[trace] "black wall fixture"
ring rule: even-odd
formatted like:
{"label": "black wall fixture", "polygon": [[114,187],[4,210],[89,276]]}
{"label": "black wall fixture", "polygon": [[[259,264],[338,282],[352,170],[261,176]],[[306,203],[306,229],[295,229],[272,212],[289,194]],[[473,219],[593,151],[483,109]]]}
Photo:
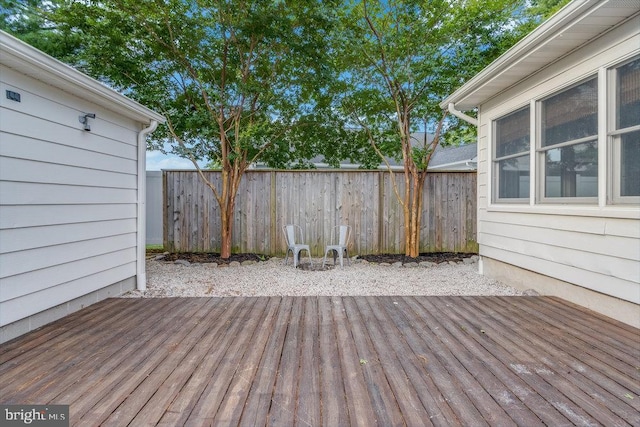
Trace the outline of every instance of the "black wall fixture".
{"label": "black wall fixture", "polygon": [[79,116],[79,122],[83,124],[84,126],[84,130],[87,131],[91,131],[91,129],[89,123],[89,119],[95,119],[96,116],[95,113],[86,113],[83,115]]}
{"label": "black wall fixture", "polygon": [[21,102],[21,98],[20,93],[15,92],[10,90],[6,90],[6,95],[7,99],[18,102]]}

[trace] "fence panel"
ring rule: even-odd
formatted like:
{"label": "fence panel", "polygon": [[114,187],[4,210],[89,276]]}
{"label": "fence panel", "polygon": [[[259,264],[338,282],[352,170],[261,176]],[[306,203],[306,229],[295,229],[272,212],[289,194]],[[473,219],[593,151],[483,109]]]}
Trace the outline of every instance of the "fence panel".
{"label": "fence panel", "polygon": [[[333,226],[346,223],[352,227],[351,254],[404,253],[403,209],[396,197],[392,176],[388,172],[374,171],[276,171],[261,170],[246,172],[239,189],[235,205],[232,251],[270,255],[283,255],[286,249],[281,226],[291,223],[300,225],[303,229],[306,243],[310,245],[314,256],[321,256]],[[476,172],[433,172],[428,175],[424,188],[420,252],[477,252],[476,233]],[[167,250],[181,252],[194,251],[219,252],[221,247],[219,207],[212,192],[194,171],[163,171],[164,196],[164,245]],[[404,189],[403,175],[396,172],[397,190],[402,197]],[[207,171],[206,175],[211,182],[218,183],[219,172]]]}
{"label": "fence panel", "polygon": [[158,171],[146,171],[146,178],[147,182],[146,189],[146,245],[159,245],[163,244],[163,215],[162,172]]}

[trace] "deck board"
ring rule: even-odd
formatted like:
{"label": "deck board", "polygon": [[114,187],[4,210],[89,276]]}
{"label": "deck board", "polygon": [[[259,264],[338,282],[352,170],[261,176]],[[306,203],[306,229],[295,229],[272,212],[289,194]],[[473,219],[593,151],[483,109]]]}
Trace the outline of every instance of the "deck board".
{"label": "deck board", "polygon": [[[374,348],[383,371],[389,384],[390,390],[395,397],[401,414],[409,425],[417,425],[421,423],[426,426],[434,424],[430,419],[430,413],[436,413],[438,409],[428,393],[421,393],[419,388],[414,386],[409,378],[418,378],[420,374],[419,369],[414,365],[420,361],[410,356],[402,342],[397,339],[398,335],[397,330],[385,335],[383,323],[388,319],[380,320],[375,314],[384,312],[375,306],[375,300],[368,300],[364,298],[354,298],[355,302],[358,306],[371,338],[371,344]],[[425,399],[429,399],[431,411],[428,410],[420,399],[420,395],[424,395]]]}
{"label": "deck board", "polygon": [[[626,362],[616,358],[614,354],[619,354],[617,349],[596,348],[600,345],[594,342],[599,335],[589,338],[568,340],[540,319],[539,321],[527,325],[536,337],[549,343],[541,348],[554,352],[556,362],[561,365],[561,372],[572,372],[566,376],[571,380],[579,381],[583,376],[595,384],[595,388],[587,385],[587,389],[597,396],[597,400],[603,401],[612,408],[622,405],[621,411],[628,405],[632,406],[634,412],[640,411],[640,401],[636,399],[628,399],[611,403],[603,397],[609,394],[616,396],[625,395],[629,393],[633,394],[640,383],[640,372],[637,367],[639,349],[640,343],[629,347],[629,351],[636,347],[636,363],[633,362],[633,357],[629,354]],[[636,419],[638,425],[640,425],[640,419]],[[544,335],[537,331],[544,330]]]}
{"label": "deck board", "polygon": [[[381,357],[376,350],[359,309],[356,305],[353,297],[345,297],[344,302],[344,307],[348,317],[352,340],[355,347],[359,351],[358,361],[361,366],[368,396],[371,396],[371,402],[373,406],[378,424],[389,426],[403,426],[403,417],[387,377],[381,365]],[[366,349],[363,353],[362,349]]]}
{"label": "deck board", "polygon": [[0,346],[0,404],[70,404],[71,425],[194,425],[400,426],[501,425],[640,425],[640,330],[553,297],[326,297],[304,297],[108,299]]}
{"label": "deck board", "polygon": [[368,349],[361,349],[359,354],[352,336],[343,298],[331,297],[331,306],[338,347],[339,358],[341,367],[340,376],[343,383],[351,425],[361,426],[382,425],[377,423],[377,417],[372,404],[372,397],[367,391],[366,381],[364,375],[365,364],[363,364],[364,358],[359,357],[364,353],[368,357]]}
{"label": "deck board", "polygon": [[[482,305],[475,301],[471,301],[471,308],[489,314],[491,330],[487,328],[487,333],[504,348],[510,348],[514,355],[520,359],[520,363],[513,367],[524,375],[528,375],[541,386],[551,386],[564,398],[560,399],[558,394],[551,397],[556,401],[563,401],[572,403],[557,404],[558,408],[566,412],[573,423],[580,424],[587,418],[587,414],[603,425],[623,425],[624,421],[611,412],[606,406],[602,406],[588,394],[590,390],[607,401],[602,395],[603,390],[599,388],[597,384],[591,383],[578,372],[572,370],[566,362],[572,356],[552,343],[556,341],[548,334],[540,333],[543,329],[531,324],[530,317],[527,322],[514,322],[511,316],[507,316],[494,310],[489,312],[485,304],[491,304],[491,300],[485,299]],[[546,354],[552,354],[554,358],[546,357],[540,358],[529,353],[528,348],[532,345],[539,349]],[[516,336],[508,336],[508,331],[519,330],[520,334]]]}
{"label": "deck board", "polygon": [[310,425],[315,426],[321,425],[322,415],[320,387],[320,373],[317,368],[319,359],[318,320],[318,316],[317,299],[307,298],[305,302],[303,323],[304,327],[302,334],[301,351],[299,367],[300,367],[299,375],[301,379],[298,394],[298,404],[296,421],[295,425],[306,426]]}
{"label": "deck board", "polygon": [[334,326],[332,310],[332,302],[327,298],[319,298],[318,303],[319,351],[320,389],[322,405],[322,422],[325,427],[349,425],[349,415],[347,407],[346,392],[342,378],[337,336]]}
{"label": "deck board", "polygon": [[185,425],[199,426],[208,424],[212,422],[234,377],[239,371],[239,363],[245,351],[251,351],[249,347],[250,341],[257,323],[265,308],[265,298],[248,299],[245,304],[241,304],[239,310],[227,321],[231,327],[224,334],[226,339],[224,345],[217,354],[217,365],[214,374],[208,378],[206,386],[201,394],[197,397],[197,401],[191,413],[187,419]]}

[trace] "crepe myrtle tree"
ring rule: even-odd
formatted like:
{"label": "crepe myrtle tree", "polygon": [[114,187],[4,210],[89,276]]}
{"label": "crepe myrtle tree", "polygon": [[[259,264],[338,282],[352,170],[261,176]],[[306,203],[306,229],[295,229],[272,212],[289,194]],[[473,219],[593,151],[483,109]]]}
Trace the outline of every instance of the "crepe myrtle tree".
{"label": "crepe myrtle tree", "polygon": [[[393,0],[385,2],[355,0],[348,3],[342,15],[342,33],[344,50],[339,56],[342,71],[340,79],[345,89],[341,97],[341,110],[354,126],[364,131],[368,136],[370,145],[383,163],[389,153],[395,153],[405,166],[401,176],[405,184],[401,187],[387,162],[396,196],[403,210],[405,235],[404,248],[406,256],[415,257],[419,255],[423,190],[429,162],[446,129],[455,128],[459,134],[469,134],[455,117],[450,117],[437,106],[440,101],[518,40],[513,35],[513,29],[517,27],[516,17],[524,11],[525,1],[501,0],[433,0],[429,1],[409,0]],[[433,140],[412,141],[410,133],[420,130],[433,133]]]}
{"label": "crepe myrtle tree", "polygon": [[[445,120],[436,103],[526,33],[506,30],[523,28],[523,23],[533,27],[543,12],[568,0],[450,0],[369,2],[363,1],[314,0],[305,2],[270,0],[188,2],[183,0],[152,0],[56,1],[24,0],[1,2],[3,28],[115,88],[166,115],[167,123],[148,142],[149,149],[162,149],[169,141],[170,151],[191,159],[219,203],[221,219],[221,256],[230,257],[235,199],[243,174],[252,163],[259,161],[275,167],[309,166],[309,159],[321,152],[328,163],[335,166],[345,158],[369,167],[381,163],[371,155],[383,157],[395,154],[404,160],[405,195],[395,189],[405,211],[406,253],[412,256],[418,255],[422,187],[428,163],[443,129],[456,123],[454,118]],[[425,117],[436,138],[431,144],[411,145],[409,135]],[[212,183],[196,163],[203,158],[221,169],[220,179]],[[508,18],[514,9],[521,11],[522,22]],[[537,12],[527,17],[529,8]]]}
{"label": "crepe myrtle tree", "polygon": [[[74,64],[163,114],[168,119],[163,132],[155,132],[148,148],[160,149],[170,143],[170,151],[191,160],[205,184],[211,189],[218,203],[221,220],[221,257],[229,258],[232,248],[232,230],[236,197],[243,175],[251,164],[259,161],[275,167],[285,167],[316,155],[323,143],[332,139],[336,144],[343,135],[337,127],[339,120],[323,88],[332,80],[331,51],[326,42],[341,2],[323,0],[296,2],[265,0],[233,1],[213,0],[208,2],[175,0],[106,0],[98,2],[65,2],[49,17],[61,30],[82,35],[85,43]],[[198,163],[201,158],[220,168],[219,180],[212,181],[201,169]]]}

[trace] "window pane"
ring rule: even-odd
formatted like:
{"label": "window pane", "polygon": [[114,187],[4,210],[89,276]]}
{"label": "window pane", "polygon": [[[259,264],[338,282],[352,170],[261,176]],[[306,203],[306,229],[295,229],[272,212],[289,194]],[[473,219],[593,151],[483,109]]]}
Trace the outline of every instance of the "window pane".
{"label": "window pane", "polygon": [[584,83],[560,93],[542,102],[542,146],[549,146],[590,136],[597,135],[597,78]]}
{"label": "window pane", "polygon": [[495,125],[496,133],[496,158],[529,151],[530,135],[530,119],[529,106],[523,109],[497,120]]}
{"label": "window pane", "polygon": [[529,198],[529,180],[530,175],[529,170],[530,168],[529,155],[513,158],[497,162],[498,168],[498,197],[507,199],[512,198]]}
{"label": "window pane", "polygon": [[549,150],[544,153],[546,157],[545,166],[545,197],[596,197],[598,188],[597,175],[597,144],[595,141]]}
{"label": "window pane", "polygon": [[640,196],[640,131],[636,131],[622,136],[621,141],[621,159],[620,184],[621,196]]}
{"label": "window pane", "polygon": [[621,129],[640,124],[640,58],[639,58],[619,68],[617,76],[617,111],[618,115],[617,120],[617,129]]}

